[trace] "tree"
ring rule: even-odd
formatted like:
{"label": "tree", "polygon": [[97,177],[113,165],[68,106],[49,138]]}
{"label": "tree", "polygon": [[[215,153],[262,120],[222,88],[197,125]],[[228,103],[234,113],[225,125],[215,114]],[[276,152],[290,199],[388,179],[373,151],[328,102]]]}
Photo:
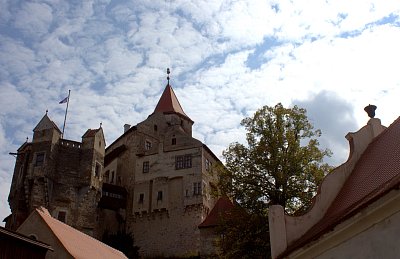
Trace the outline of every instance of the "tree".
{"label": "tree", "polygon": [[[241,124],[247,131],[246,137],[247,146],[236,142],[231,144],[223,153],[227,170],[221,175],[219,187],[222,191],[230,196],[249,214],[267,218],[269,206],[278,204],[284,207],[286,213],[291,214],[304,210],[309,206],[318,186],[331,167],[323,161],[324,157],[332,155],[329,149],[320,150],[318,139],[321,135],[321,131],[313,128],[306,115],[306,110],[298,107],[284,108],[280,102],[274,107],[264,106],[255,113],[253,117],[249,117],[242,120]],[[264,248],[269,247],[268,238],[265,244],[259,244]],[[236,224],[243,225],[243,219]]]}

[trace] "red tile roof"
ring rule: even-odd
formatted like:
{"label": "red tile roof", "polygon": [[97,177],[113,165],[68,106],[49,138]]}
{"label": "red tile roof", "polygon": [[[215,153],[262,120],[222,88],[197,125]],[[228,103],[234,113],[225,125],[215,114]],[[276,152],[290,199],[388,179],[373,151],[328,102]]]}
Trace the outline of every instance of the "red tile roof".
{"label": "red tile roof", "polygon": [[372,141],[361,156],[349,177],[330,206],[322,219],[300,238],[291,245],[288,248],[280,257],[287,255],[291,252],[318,238],[324,234],[330,231],[338,224],[349,218],[391,190],[399,186],[400,182],[400,117],[396,121]]}
{"label": "red tile roof", "polygon": [[103,243],[75,229],[52,217],[49,213],[45,208],[41,207],[36,209],[36,211],[68,252],[75,258],[86,259],[96,258],[101,259],[101,258],[108,259],[118,259],[127,258],[123,253],[115,249],[110,247]]}
{"label": "red tile roof", "polygon": [[98,129],[88,129],[82,137],[82,138],[89,137],[94,137],[96,133],[100,130],[100,128]]}
{"label": "red tile roof", "polygon": [[183,110],[171,86],[168,84],[164,90],[163,94],[160,98],[158,103],[154,111],[154,112],[171,113],[176,113],[186,116],[184,117],[188,117]]}
{"label": "red tile roof", "polygon": [[231,211],[234,207],[233,203],[226,197],[220,197],[206,218],[198,227],[201,228],[214,227],[219,225],[219,223],[220,217],[225,215]]}

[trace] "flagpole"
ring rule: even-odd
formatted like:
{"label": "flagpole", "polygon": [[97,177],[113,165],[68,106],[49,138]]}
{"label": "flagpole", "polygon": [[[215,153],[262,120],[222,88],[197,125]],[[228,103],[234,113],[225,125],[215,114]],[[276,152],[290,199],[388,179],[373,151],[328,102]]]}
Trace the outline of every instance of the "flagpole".
{"label": "flagpole", "polygon": [[70,95],[71,90],[70,89],[68,95],[67,100],[67,104],[66,108],[64,121],[62,134],[61,138],[63,139],[64,137],[64,133],[66,121],[68,108],[69,105]]}

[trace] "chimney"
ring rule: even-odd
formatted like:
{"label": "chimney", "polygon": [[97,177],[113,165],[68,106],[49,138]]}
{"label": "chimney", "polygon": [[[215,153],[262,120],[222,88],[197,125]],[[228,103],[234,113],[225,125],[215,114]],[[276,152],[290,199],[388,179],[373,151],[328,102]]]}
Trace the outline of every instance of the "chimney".
{"label": "chimney", "polygon": [[129,124],[125,124],[124,127],[124,134],[126,132],[130,129],[131,125]]}

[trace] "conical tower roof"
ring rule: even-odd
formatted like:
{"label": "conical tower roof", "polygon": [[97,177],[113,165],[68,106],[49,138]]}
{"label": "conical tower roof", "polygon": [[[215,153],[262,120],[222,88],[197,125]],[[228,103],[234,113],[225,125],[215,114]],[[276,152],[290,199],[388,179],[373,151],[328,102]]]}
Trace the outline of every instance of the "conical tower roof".
{"label": "conical tower roof", "polygon": [[46,113],[40,121],[33,130],[34,132],[43,130],[48,129],[55,129],[59,132],[61,133],[60,129],[57,126],[52,120],[48,117],[47,112]]}
{"label": "conical tower roof", "polygon": [[189,118],[185,113],[182,108],[171,86],[168,84],[164,90],[164,91],[154,111],[154,112],[169,113],[177,113]]}

